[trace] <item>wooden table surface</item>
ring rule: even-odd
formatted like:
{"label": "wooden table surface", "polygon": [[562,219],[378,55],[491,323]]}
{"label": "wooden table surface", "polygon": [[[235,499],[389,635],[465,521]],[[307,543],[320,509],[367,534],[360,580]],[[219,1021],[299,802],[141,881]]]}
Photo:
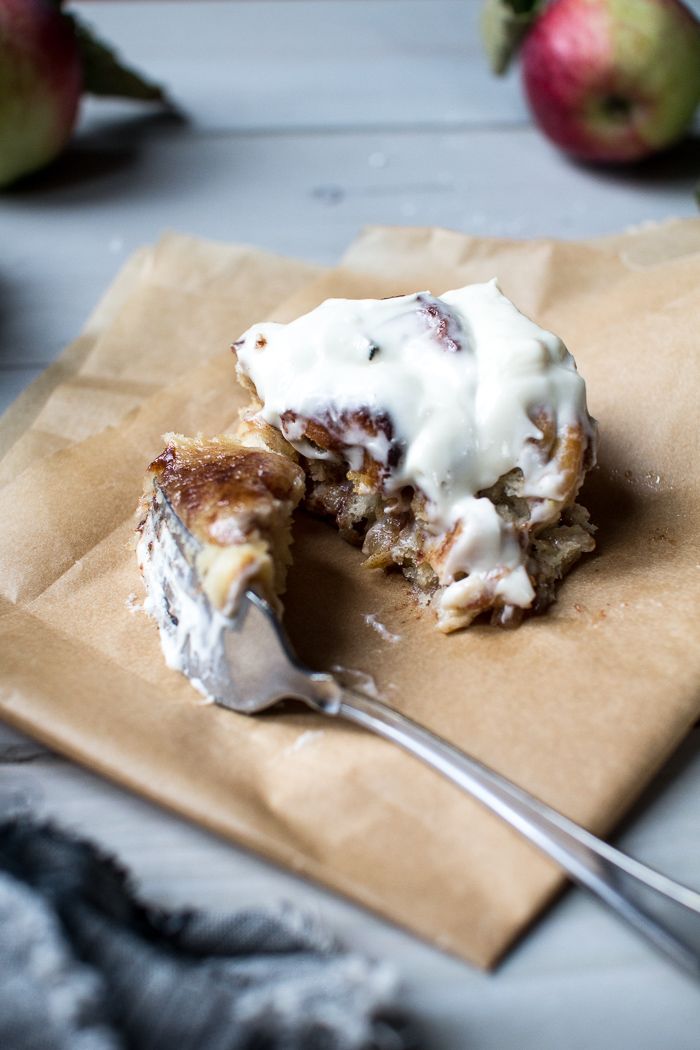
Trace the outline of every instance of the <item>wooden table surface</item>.
{"label": "wooden table surface", "polygon": [[[489,75],[477,41],[477,0],[197,0],[191,3],[107,2],[74,5],[132,60],[168,85],[190,117],[187,122],[118,102],[87,103],[74,145],[55,168],[0,200],[0,408],[5,406],[78,332],[93,303],[131,251],[169,227],[222,240],[240,241],[330,264],[366,223],[440,224],[477,234],[586,237],[696,211],[691,191],[700,167],[697,141],[638,170],[605,173],[574,165],[555,152],[531,126],[516,75],[499,82]],[[402,998],[424,1025],[426,1050],[658,1050],[695,1050],[700,1044],[700,990],[661,961],[578,891],[570,891],[492,975],[481,974],[342,901],[95,777],[0,726],[0,810],[21,801],[104,843],[132,867],[142,893],[163,903],[227,907],[270,899],[289,899],[323,917],[350,945],[393,962],[403,978]],[[619,845],[684,882],[700,885],[700,735],[696,729],[619,835]]]}

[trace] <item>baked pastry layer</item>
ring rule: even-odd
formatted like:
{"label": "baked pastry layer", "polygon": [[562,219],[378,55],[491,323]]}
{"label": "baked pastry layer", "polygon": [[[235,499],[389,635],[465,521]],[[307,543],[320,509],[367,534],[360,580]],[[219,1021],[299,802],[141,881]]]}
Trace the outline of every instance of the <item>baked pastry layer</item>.
{"label": "baked pastry layer", "polygon": [[286,570],[290,562],[291,517],[304,492],[304,472],[291,460],[269,451],[245,447],[230,437],[192,438],[170,433],[165,449],[148,468],[145,499],[146,519],[164,519],[161,510],[166,501],[199,546],[195,557],[197,574],[212,606],[228,616],[234,612],[241,593],[248,587],[253,587],[275,608],[279,607],[278,595],[283,591]]}
{"label": "baked pastry layer", "polygon": [[280,599],[290,558],[292,515],[304,492],[304,473],[292,458],[257,448],[249,448],[227,436],[205,439],[169,434],[166,447],[147,469],[136,553],[147,590],[145,609],[158,623],[163,651],[168,665],[187,674],[206,695],[215,696],[225,691],[226,664],[217,667],[215,653],[223,651],[217,642],[247,589],[252,589],[281,613]]}

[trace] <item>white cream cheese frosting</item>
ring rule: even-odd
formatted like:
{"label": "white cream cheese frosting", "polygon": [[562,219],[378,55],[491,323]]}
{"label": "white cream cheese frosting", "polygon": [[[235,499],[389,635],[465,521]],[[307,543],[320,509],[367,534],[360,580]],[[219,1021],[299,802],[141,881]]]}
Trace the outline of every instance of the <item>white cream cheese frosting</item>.
{"label": "white cream cheese frosting", "polygon": [[206,696],[211,696],[211,688],[202,679],[212,672],[212,656],[220,650],[222,636],[230,621],[220,611],[202,598],[202,589],[192,583],[193,568],[188,562],[173,532],[152,509],[145,518],[136,550],[146,589],[146,597],[143,605],[144,611],[158,622],[160,642],[166,664],[172,669],[186,674],[199,692]]}
{"label": "white cream cheese frosting", "polygon": [[585,384],[561,339],[522,315],[493,280],[436,296],[423,292],[381,300],[329,300],[289,324],[263,323],[250,328],[235,345],[240,373],[252,380],[262,404],[259,414],[307,458],[333,458],[334,453],[317,448],[303,437],[303,419],[343,418],[359,411],[386,423],[373,434],[351,424],[343,432],[343,457],[357,470],[366,451],[384,467],[383,490],[388,495],[409,485],[424,494],[429,525],[436,537],[453,536],[439,570],[443,610],[469,601],[487,583],[502,602],[528,608],[535,596],[517,530],[500,516],[491,500],[479,494],[515,468],[522,470],[522,495],[531,501],[533,521],[540,501],[562,501],[570,495],[570,483],[556,459],[544,457],[537,442],[543,435],[533,420],[546,415],[560,436],[570,428],[579,429],[591,446],[595,436],[587,410]]}

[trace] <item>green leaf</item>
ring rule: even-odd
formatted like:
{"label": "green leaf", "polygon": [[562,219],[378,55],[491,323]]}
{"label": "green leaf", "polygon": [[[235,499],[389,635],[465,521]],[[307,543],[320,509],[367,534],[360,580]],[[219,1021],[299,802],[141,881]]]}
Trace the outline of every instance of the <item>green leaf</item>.
{"label": "green leaf", "polygon": [[72,19],[83,65],[84,91],[97,96],[120,97],[146,101],[169,102],[162,87],[145,77],[137,71],[122,63],[114,49],[99,39],[88,25],[72,13],[66,17]]}
{"label": "green leaf", "polygon": [[498,75],[505,74],[524,37],[536,18],[542,5],[541,0],[486,0],[482,9],[480,26],[482,39],[492,71]]}

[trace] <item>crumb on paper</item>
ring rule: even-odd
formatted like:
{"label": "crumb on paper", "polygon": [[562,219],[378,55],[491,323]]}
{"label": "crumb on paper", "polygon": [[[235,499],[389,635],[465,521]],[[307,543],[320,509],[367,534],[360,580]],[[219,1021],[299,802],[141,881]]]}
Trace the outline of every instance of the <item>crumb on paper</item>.
{"label": "crumb on paper", "polygon": [[628,483],[637,485],[651,491],[673,490],[674,486],[672,482],[666,477],[655,471],[648,471],[641,473],[636,473],[630,469],[620,470],[613,468],[609,470],[610,476],[616,479],[621,478]]}
{"label": "crumb on paper", "polygon": [[363,618],[366,623],[375,630],[384,641],[391,643],[396,643],[401,640],[401,635],[393,633],[380,621],[374,613],[363,613]]}
{"label": "crumb on paper", "polygon": [[144,607],[143,603],[138,600],[138,596],[135,592],[131,592],[127,597],[125,601],[126,608],[133,613],[143,611]]}
{"label": "crumb on paper", "polygon": [[299,735],[291,745],[284,749],[284,754],[289,755],[293,754],[299,751],[316,740],[324,736],[324,730],[306,730]]}
{"label": "crumb on paper", "polygon": [[[374,699],[387,701],[386,694],[380,691],[374,678],[371,674],[356,668],[350,668],[337,664],[333,664],[330,669],[340,684],[342,686],[362,692]],[[386,692],[395,692],[397,688],[394,683],[387,683]]]}
{"label": "crumb on paper", "polygon": [[355,688],[364,692],[368,695],[376,699],[381,699],[381,696],[373,676],[366,672],[352,668],[347,668],[339,664],[333,664],[330,669],[341,684],[350,688]]}
{"label": "crumb on paper", "polygon": [[652,542],[664,542],[674,546],[676,545],[676,540],[671,537],[665,529],[657,528],[652,531],[651,538]]}
{"label": "crumb on paper", "polygon": [[195,700],[195,706],[207,706],[215,704],[215,700],[209,696],[202,696]]}

